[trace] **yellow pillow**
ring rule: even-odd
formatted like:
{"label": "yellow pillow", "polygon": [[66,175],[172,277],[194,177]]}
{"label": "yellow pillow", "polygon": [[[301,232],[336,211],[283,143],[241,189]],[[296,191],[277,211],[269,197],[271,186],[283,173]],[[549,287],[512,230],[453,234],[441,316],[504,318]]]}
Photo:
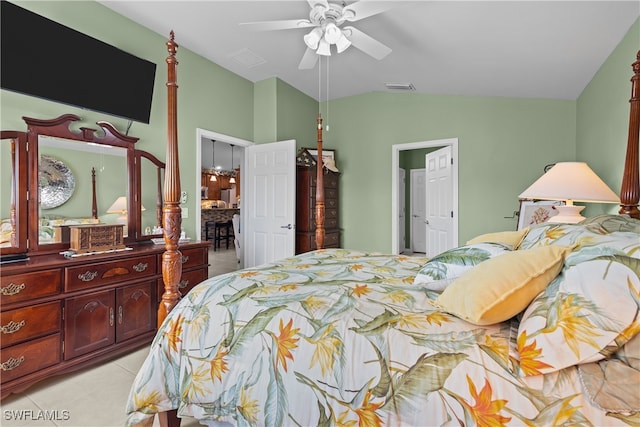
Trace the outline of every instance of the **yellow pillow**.
{"label": "yellow pillow", "polygon": [[467,245],[481,243],[500,243],[510,245],[514,251],[519,247],[529,231],[529,227],[516,231],[508,231],[489,233],[480,235],[470,240],[466,243]]}
{"label": "yellow pillow", "polygon": [[483,262],[462,275],[446,288],[440,296],[435,300],[434,305],[445,311],[476,325],[488,325],[507,320],[525,309],[528,305],[561,271],[565,256],[571,251],[572,247],[552,245],[531,249],[510,252]]}

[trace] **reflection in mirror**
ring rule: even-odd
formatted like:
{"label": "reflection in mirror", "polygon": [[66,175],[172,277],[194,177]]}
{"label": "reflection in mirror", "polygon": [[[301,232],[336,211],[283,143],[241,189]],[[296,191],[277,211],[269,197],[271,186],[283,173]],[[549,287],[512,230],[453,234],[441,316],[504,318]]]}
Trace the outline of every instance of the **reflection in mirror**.
{"label": "reflection in mirror", "polygon": [[164,180],[164,170],[165,164],[149,153],[144,151],[138,150],[138,163],[140,166],[139,186],[140,190],[140,198],[143,208],[140,217],[141,225],[139,229],[142,235],[141,238],[162,238],[162,223],[163,219],[162,210],[163,205],[162,194],[163,196],[162,188]]}
{"label": "reflection in mirror", "polygon": [[0,199],[0,247],[4,248],[12,246],[12,241],[13,227],[11,223],[11,203],[14,198],[13,191],[13,172],[14,168],[13,164],[12,145],[12,141],[8,139],[2,141],[0,148],[0,169],[2,172],[0,179],[0,194],[2,195]]}
{"label": "reflection in mirror", "polygon": [[[96,144],[40,135],[38,140],[40,200],[39,207],[39,225],[38,244],[62,243],[68,241],[67,225],[99,223],[120,223],[126,220],[126,204],[124,215],[120,212],[110,212],[110,208],[118,197],[128,197],[127,149],[103,144]],[[92,210],[95,195],[97,219]],[[92,182],[92,170],[95,170],[95,191]]]}
{"label": "reflection in mirror", "polygon": [[26,141],[26,132],[0,131],[0,138],[0,257],[2,262],[20,259],[16,254],[24,254],[27,249],[27,222],[24,218],[27,212],[26,189],[27,174],[26,169],[27,162]]}

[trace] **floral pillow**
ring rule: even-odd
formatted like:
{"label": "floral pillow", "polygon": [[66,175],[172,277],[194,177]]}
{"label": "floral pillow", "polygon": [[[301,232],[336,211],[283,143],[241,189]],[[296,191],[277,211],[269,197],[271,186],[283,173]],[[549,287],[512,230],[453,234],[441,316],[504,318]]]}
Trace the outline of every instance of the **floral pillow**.
{"label": "floral pillow", "polygon": [[506,253],[511,251],[510,245],[498,243],[476,243],[455,248],[444,252],[429,260],[419,271],[414,280],[414,285],[419,285],[429,290],[438,291],[443,291],[450,284],[464,273],[482,262]]}
{"label": "floral pillow", "polygon": [[564,269],[559,278],[534,299],[524,313],[518,328],[517,346],[522,374],[527,376],[549,373],[574,365],[601,360],[634,336],[639,331],[638,314],[640,302],[640,264],[636,259],[624,256],[614,256],[601,259],[593,259]]}
{"label": "floral pillow", "polygon": [[578,224],[546,224],[532,228],[523,241],[520,248],[527,249],[541,246],[552,245],[574,246],[574,250],[570,257],[565,261],[565,265],[574,265],[585,261],[603,256],[619,255],[640,258],[640,234],[629,231],[619,231],[609,232],[600,225],[595,223],[582,225]]}
{"label": "floral pillow", "polygon": [[640,234],[640,219],[631,218],[629,215],[616,215],[604,214],[589,218],[587,218],[579,223],[583,225],[598,224],[606,230],[610,232],[619,231],[627,231]]}

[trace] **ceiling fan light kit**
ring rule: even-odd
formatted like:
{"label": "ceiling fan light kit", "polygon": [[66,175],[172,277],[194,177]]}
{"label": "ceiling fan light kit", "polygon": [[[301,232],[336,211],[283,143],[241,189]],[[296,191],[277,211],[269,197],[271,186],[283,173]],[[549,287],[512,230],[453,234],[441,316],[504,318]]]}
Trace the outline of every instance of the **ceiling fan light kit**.
{"label": "ceiling fan light kit", "polygon": [[343,52],[352,45],[373,58],[380,60],[391,52],[390,48],[351,26],[340,28],[346,22],[355,22],[374,15],[384,12],[392,7],[390,2],[362,1],[356,1],[348,5],[341,1],[337,2],[325,0],[307,0],[311,9],[308,20],[303,19],[257,22],[240,24],[250,26],[254,30],[273,30],[306,28],[313,27],[311,31],[302,37],[307,48],[298,69],[309,69],[314,67],[317,62],[317,55],[331,56],[331,45],[335,45],[338,54]]}

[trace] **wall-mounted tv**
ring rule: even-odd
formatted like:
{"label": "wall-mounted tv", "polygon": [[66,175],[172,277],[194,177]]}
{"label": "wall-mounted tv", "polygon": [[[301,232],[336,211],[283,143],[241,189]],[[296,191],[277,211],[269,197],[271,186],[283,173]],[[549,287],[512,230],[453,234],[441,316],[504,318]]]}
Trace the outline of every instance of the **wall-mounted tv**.
{"label": "wall-mounted tv", "polygon": [[3,0],[0,11],[0,88],[129,119],[138,122],[149,123],[156,67],[155,63],[139,58],[108,44],[11,3]]}

